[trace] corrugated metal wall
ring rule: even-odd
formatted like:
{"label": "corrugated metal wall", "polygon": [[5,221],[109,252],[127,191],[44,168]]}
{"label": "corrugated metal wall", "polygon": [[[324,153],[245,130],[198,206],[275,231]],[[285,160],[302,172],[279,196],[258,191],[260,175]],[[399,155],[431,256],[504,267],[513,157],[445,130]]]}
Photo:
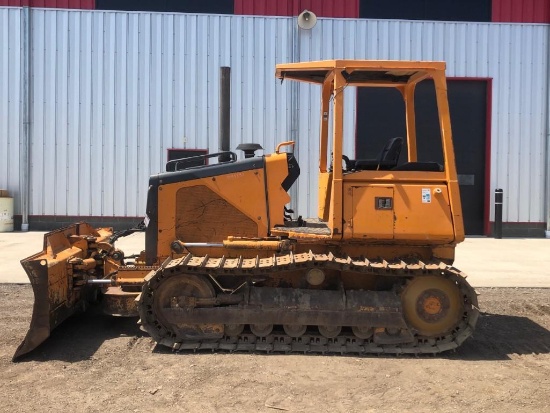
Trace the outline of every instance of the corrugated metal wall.
{"label": "corrugated metal wall", "polygon": [[359,0],[279,0],[275,1],[271,0],[234,0],[234,6],[235,14],[252,15],[281,16],[296,16],[306,9],[312,11],[319,17],[354,18],[359,17]]}
{"label": "corrugated metal wall", "polygon": [[140,216],[144,213],[149,174],[163,172],[167,149],[176,147],[205,148],[217,152],[218,129],[219,66],[232,66],[232,108],[231,131],[233,148],[242,141],[260,141],[269,151],[288,134],[288,90],[277,86],[273,73],[276,62],[289,61],[291,42],[287,19],[264,19],[245,17],[108,12],[38,11],[33,11],[33,77],[34,91],[32,137],[32,215]]}
{"label": "corrugated metal wall", "polygon": [[12,6],[21,7],[25,6],[36,7],[61,8],[80,9],[95,9],[95,0],[0,0],[0,6]]}
{"label": "corrugated metal wall", "polygon": [[492,0],[492,22],[514,22],[537,23],[550,23],[550,0]]}
{"label": "corrugated metal wall", "polygon": [[20,9],[10,9],[0,8],[0,188],[9,190],[10,195],[15,196],[14,204],[16,212],[20,210],[19,188],[20,170],[20,155],[19,144],[22,131],[22,81],[21,77],[22,69],[22,47],[21,30],[22,14]]}
{"label": "corrugated metal wall", "polygon": [[[234,0],[234,13],[245,15],[284,16],[295,16],[305,9],[311,10],[320,17],[351,18],[360,17],[360,0],[258,0]],[[491,0],[491,21],[499,22],[550,23],[550,0]],[[22,6],[80,9],[96,9],[96,0],[0,0],[0,6],[24,7]],[[117,3],[110,7],[102,7],[108,9],[115,9],[122,6]],[[405,17],[412,19],[418,19],[411,15]],[[374,17],[366,15],[361,14],[361,17]],[[469,7],[465,5],[458,7]]]}
{"label": "corrugated metal wall", "polygon": [[[167,148],[177,147],[217,149],[218,129],[218,67],[232,66],[232,148],[241,142],[257,142],[270,152],[278,142],[297,138],[302,175],[297,193],[298,212],[306,217],[316,215],[319,88],[307,85],[293,86],[289,81],[281,86],[273,75],[276,62],[333,58],[447,60],[449,77],[493,77],[492,115],[491,188],[502,187],[506,195],[504,220],[511,222],[545,222],[545,193],[544,162],[548,49],[549,26],[531,25],[320,19],[314,30],[298,32],[293,18],[190,15],[88,11],[33,10],[33,66],[31,215],[141,216],[144,210],[148,176],[163,170]],[[3,86],[0,90],[0,131],[9,130],[7,143],[2,133],[1,145],[11,151],[2,156],[0,183],[5,180],[10,188],[18,189],[17,151],[20,129],[20,21],[19,10],[1,9],[0,78]],[[345,92],[348,107],[345,152],[354,154],[355,95],[352,87]],[[299,108],[295,118],[292,113],[292,106]],[[293,50],[293,36],[300,38]],[[2,164],[9,161],[9,170]]]}

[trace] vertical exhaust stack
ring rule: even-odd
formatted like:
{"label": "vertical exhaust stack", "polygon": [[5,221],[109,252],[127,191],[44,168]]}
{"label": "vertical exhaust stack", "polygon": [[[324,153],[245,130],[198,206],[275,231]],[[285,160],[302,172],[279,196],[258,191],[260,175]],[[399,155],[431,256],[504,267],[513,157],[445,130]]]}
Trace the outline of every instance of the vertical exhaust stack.
{"label": "vertical exhaust stack", "polygon": [[[219,107],[219,152],[223,152],[230,151],[230,103],[231,95],[230,91],[231,71],[230,67],[220,67],[220,84]],[[223,154],[218,157],[218,162],[226,162],[230,160],[229,154]]]}

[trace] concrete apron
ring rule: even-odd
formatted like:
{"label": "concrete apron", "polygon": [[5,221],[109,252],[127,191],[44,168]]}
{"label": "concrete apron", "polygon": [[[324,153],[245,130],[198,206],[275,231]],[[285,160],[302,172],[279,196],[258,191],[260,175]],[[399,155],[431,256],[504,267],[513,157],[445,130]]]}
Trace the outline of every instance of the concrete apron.
{"label": "concrete apron", "polygon": [[[468,275],[468,280],[473,287],[527,287],[550,288],[550,239],[538,239],[508,238],[499,240],[482,237],[469,237],[458,246],[454,266]],[[19,261],[40,251],[42,246],[44,232],[12,232],[10,233],[0,233],[0,283],[28,283],[27,277]],[[138,233],[118,240],[116,246],[128,255],[138,253],[144,249],[144,233]]]}

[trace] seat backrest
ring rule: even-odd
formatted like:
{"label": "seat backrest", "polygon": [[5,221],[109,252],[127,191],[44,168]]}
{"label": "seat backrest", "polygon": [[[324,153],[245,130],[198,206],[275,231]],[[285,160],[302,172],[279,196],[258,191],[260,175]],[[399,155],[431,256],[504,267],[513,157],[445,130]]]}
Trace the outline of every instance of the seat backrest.
{"label": "seat backrest", "polygon": [[400,137],[390,138],[376,159],[359,159],[355,161],[350,160],[346,162],[346,165],[353,165],[354,170],[389,170],[397,166],[403,143],[403,138]]}
{"label": "seat backrest", "polygon": [[396,166],[400,155],[403,143],[403,138],[399,137],[395,137],[390,139],[386,144],[380,153],[377,158],[378,162],[395,162]]}

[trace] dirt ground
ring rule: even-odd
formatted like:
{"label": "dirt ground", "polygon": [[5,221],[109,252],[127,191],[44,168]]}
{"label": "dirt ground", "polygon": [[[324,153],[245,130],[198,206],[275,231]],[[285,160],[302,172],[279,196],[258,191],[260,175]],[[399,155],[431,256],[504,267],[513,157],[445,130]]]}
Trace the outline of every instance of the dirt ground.
{"label": "dirt ground", "polygon": [[488,288],[478,289],[482,313],[475,336],[471,338],[456,352],[435,357],[377,357],[241,354],[218,353],[178,354],[156,347],[149,337],[140,332],[133,319],[112,318],[88,313],[73,317],[53,332],[49,340],[19,363],[12,363],[11,357],[28,328],[33,300],[30,285],[2,284],[0,288],[0,380],[1,395],[0,412],[58,411],[91,412],[115,411],[132,412],[266,412],[287,411],[294,412],[441,411],[550,412],[550,289]]}

